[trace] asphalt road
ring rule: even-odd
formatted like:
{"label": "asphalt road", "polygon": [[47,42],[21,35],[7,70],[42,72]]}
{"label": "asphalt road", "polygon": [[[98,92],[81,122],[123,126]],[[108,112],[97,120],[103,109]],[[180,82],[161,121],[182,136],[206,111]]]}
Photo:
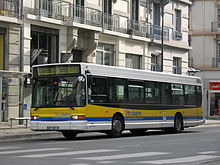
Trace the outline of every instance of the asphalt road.
{"label": "asphalt road", "polygon": [[216,126],[199,126],[201,127],[190,128],[179,134],[167,134],[157,130],[146,132],[145,136],[134,136],[127,132],[125,132],[121,138],[108,138],[105,134],[97,133],[91,133],[81,134],[74,140],[66,140],[60,135],[19,140],[20,141],[8,141],[0,143],[0,164],[3,165],[100,165],[104,164],[119,165],[136,165],[140,164],[149,165],[163,164],[170,165],[220,165],[220,127]]}

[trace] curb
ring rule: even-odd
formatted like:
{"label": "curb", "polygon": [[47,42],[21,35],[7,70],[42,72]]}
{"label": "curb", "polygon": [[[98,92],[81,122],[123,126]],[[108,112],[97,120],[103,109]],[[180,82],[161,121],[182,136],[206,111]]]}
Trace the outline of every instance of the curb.
{"label": "curb", "polygon": [[33,139],[34,138],[40,138],[38,137],[42,138],[42,137],[44,138],[54,136],[59,136],[62,134],[59,132],[32,132],[26,133],[26,132],[24,133],[20,132],[18,133],[12,133],[14,134],[7,133],[9,134],[5,133],[0,133],[0,143],[3,142],[15,140],[15,141],[19,140],[23,140],[27,138]]}

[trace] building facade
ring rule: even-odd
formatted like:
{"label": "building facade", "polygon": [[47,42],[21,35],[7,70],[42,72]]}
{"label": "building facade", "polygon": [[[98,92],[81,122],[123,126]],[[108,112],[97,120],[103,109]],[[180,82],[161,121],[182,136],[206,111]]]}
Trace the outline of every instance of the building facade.
{"label": "building facade", "polygon": [[23,5],[22,1],[18,0],[1,0],[0,3],[0,125],[3,125],[7,123],[9,117],[16,117],[24,115],[23,106],[23,100],[22,91],[24,79],[26,75],[23,71],[22,58],[22,42],[23,22],[22,17]]}
{"label": "building facade", "polygon": [[203,98],[204,102],[204,112],[206,112],[206,118],[215,117],[220,117],[220,1],[218,0],[207,0],[209,1],[194,0],[193,5],[192,3],[191,18],[192,46],[193,48],[191,54],[190,52],[190,57],[193,67],[201,70],[196,75],[202,77],[204,84],[204,94]]}
{"label": "building facade", "polygon": [[[188,55],[191,48],[188,41],[189,27],[188,29],[189,17],[189,8],[192,3],[188,0],[109,0],[24,0],[23,5],[23,59],[22,64],[24,72],[31,72],[31,67],[36,64],[72,62],[84,62],[139,69],[187,75],[188,73]],[[30,108],[31,101],[30,97],[31,91],[28,84],[24,94],[24,99],[23,104]]]}

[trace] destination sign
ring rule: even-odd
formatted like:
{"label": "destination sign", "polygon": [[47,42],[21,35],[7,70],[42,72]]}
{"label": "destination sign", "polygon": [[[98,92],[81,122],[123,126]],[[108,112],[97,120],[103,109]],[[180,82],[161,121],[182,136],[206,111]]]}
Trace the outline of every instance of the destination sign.
{"label": "destination sign", "polygon": [[36,69],[37,76],[42,76],[57,75],[75,74],[80,74],[80,65],[59,65],[57,66],[44,66],[36,68],[37,70]]}

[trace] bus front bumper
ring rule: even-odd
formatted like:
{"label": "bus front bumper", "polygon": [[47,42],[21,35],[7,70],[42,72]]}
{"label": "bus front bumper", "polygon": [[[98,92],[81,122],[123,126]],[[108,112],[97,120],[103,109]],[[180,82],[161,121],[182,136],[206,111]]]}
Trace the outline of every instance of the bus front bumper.
{"label": "bus front bumper", "polygon": [[38,131],[54,131],[71,130],[86,131],[88,130],[87,121],[85,120],[78,120],[76,121],[30,121],[30,126],[31,130]]}

